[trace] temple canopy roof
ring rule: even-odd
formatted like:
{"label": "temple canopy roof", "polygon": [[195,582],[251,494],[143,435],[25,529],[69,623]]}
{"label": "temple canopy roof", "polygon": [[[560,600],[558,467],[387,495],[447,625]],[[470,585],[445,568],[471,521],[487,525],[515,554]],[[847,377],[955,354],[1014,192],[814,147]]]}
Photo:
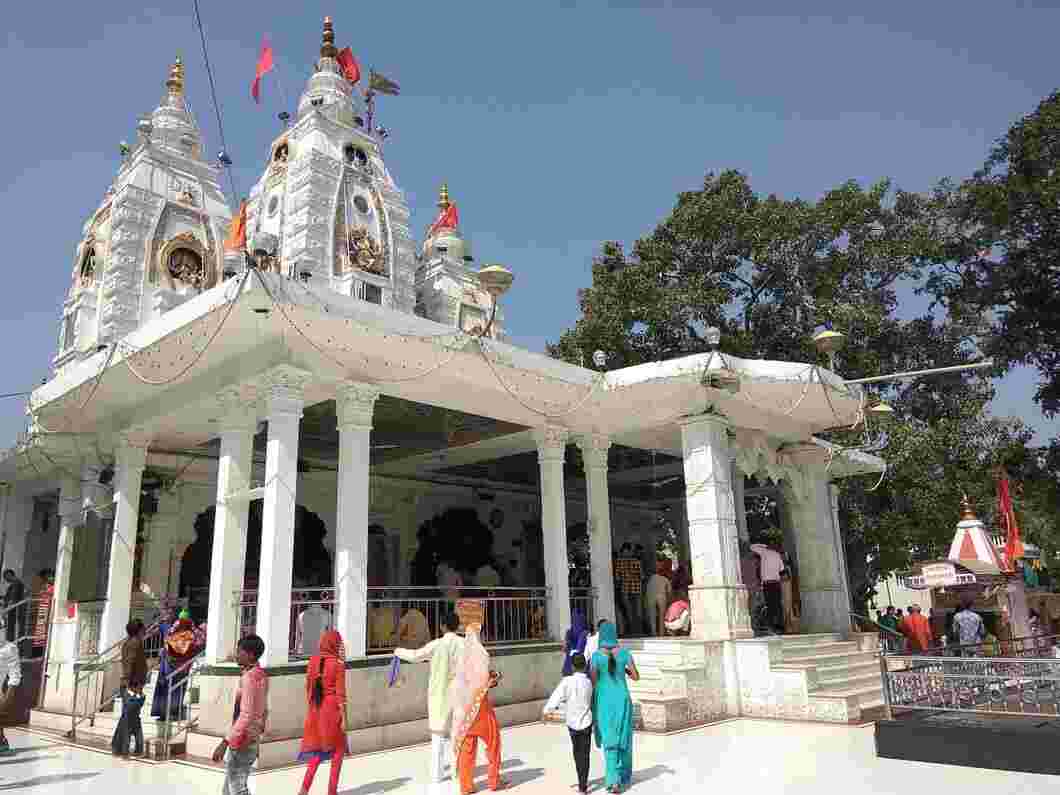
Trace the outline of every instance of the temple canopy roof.
{"label": "temple canopy roof", "polygon": [[[861,391],[828,370],[803,363],[746,360],[715,354],[704,354],[601,373],[492,340],[482,340],[424,318],[400,313],[277,276],[252,271],[246,279],[234,278],[201,294],[125,338],[115,349],[104,349],[67,370],[34,392],[30,401],[39,433],[54,446],[65,435],[92,434],[105,443],[118,433],[136,427],[150,437],[153,449],[189,449],[217,438],[217,393],[226,386],[250,382],[267,368],[286,362],[315,375],[304,396],[307,408],[333,399],[338,385],[348,379],[377,384],[387,396],[501,422],[501,432],[465,439],[463,449],[493,444],[499,456],[534,450],[531,429],[548,424],[564,426],[574,433],[606,433],[616,444],[681,457],[680,418],[712,411],[725,415],[736,431],[735,446],[766,461],[788,447],[809,445],[828,451],[813,435],[824,430],[855,424],[862,406]],[[845,454],[837,457],[835,475],[883,471],[883,462],[869,455]],[[459,457],[451,454],[444,467],[460,466]]]}

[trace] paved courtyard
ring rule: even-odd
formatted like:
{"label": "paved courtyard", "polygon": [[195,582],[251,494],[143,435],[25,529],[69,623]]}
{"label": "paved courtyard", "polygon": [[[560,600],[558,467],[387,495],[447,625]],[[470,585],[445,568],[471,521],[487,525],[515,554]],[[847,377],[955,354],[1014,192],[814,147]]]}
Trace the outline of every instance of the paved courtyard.
{"label": "paved courtyard", "polygon": [[[1030,795],[1056,792],[1056,777],[881,760],[874,756],[872,729],[738,720],[668,737],[638,736],[635,759],[636,776],[631,792],[680,795],[727,788],[740,793],[759,791],[804,795],[827,793],[889,793],[961,791],[962,795]],[[0,759],[0,792],[17,791],[43,795],[76,792],[140,795],[146,792],[221,793],[221,776],[216,772],[184,764],[157,765],[115,761],[107,754],[65,747],[38,735],[10,730],[9,735],[18,755]],[[505,776],[515,785],[513,793],[556,795],[568,791],[575,778],[564,727],[532,725],[504,731]],[[339,788],[341,795],[407,795],[430,792],[425,778],[427,755],[420,747],[347,759]],[[290,768],[253,776],[250,790],[257,795],[296,795],[303,768]],[[602,759],[594,750],[592,773],[595,791],[601,792]],[[313,792],[325,793],[327,770],[322,768]],[[446,795],[456,791],[450,783],[443,790]],[[484,771],[481,767],[478,782],[484,788]]]}

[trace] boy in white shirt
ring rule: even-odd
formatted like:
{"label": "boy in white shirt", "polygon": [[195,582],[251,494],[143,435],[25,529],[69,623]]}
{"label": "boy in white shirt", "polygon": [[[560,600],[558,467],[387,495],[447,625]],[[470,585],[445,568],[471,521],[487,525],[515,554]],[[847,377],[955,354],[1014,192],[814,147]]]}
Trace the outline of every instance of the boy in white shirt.
{"label": "boy in white shirt", "polygon": [[574,673],[562,680],[553,693],[543,710],[545,715],[558,712],[561,707],[565,707],[564,716],[570,734],[577,773],[579,792],[584,793],[588,791],[589,756],[592,738],[592,683],[586,673],[586,660],[584,655],[576,652],[571,659]]}
{"label": "boy in white shirt", "polygon": [[[21,682],[21,665],[18,648],[16,644],[0,638],[0,688],[2,692],[0,696],[0,755],[10,754],[11,750],[7,739],[4,733],[4,729],[8,724],[13,722],[11,714],[14,710],[17,690]],[[4,621],[0,621],[1,629]]]}

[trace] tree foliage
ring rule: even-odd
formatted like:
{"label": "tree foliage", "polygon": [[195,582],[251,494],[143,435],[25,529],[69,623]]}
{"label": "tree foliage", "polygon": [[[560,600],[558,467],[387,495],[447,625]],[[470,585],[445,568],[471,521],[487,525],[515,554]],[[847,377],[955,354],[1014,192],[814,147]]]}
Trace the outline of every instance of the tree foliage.
{"label": "tree foliage", "polygon": [[[578,295],[582,317],[548,349],[552,356],[584,364],[596,349],[606,351],[610,369],[704,352],[704,328],[717,325],[722,331],[722,351],[738,356],[803,361],[816,359],[811,335],[824,324],[842,331],[849,338],[836,367],[847,378],[965,363],[981,356],[980,343],[989,330],[980,312],[956,311],[906,320],[898,316],[898,285],[935,286],[940,263],[955,251],[955,235],[938,210],[946,201],[940,192],[926,196],[894,191],[885,179],[865,189],[853,182],[844,183],[815,202],[756,196],[744,174],[729,170],[719,175],[708,174],[700,190],[680,194],[671,215],[627,253],[619,242],[605,242],[593,265],[593,284]],[[879,390],[899,414],[882,453],[891,469],[879,488],[865,478],[842,480],[841,503],[853,590],[864,600],[879,575],[907,567],[911,561],[944,554],[952,535],[962,494],[966,493],[985,509],[993,504],[993,467],[1003,463],[1042,480],[1052,459],[1028,447],[1030,432],[1017,422],[989,417],[985,407],[994,394],[982,377],[954,374],[883,386]],[[1030,523],[1041,534],[1056,523],[1057,503],[1048,504],[1045,489],[1027,504],[1038,512]]]}
{"label": "tree foliage", "polygon": [[1008,367],[1023,364],[1035,366],[1042,377],[1036,397],[1047,415],[1060,414],[1060,91],[1043,100],[1034,111],[1014,123],[994,147],[981,170],[960,183],[941,182],[933,198],[940,244],[934,254],[928,287],[947,307],[951,315],[963,316],[990,313],[990,333],[983,338],[984,348]]}

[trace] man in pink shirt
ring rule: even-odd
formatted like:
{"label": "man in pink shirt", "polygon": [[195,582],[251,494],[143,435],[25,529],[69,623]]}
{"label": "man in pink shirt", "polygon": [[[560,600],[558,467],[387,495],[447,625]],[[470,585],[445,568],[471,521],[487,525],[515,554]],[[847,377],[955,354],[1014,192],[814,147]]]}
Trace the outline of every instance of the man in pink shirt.
{"label": "man in pink shirt", "polygon": [[247,784],[250,771],[258,756],[260,739],[265,730],[267,718],[268,683],[267,676],[258,661],[264,652],[264,641],[256,635],[248,635],[238,643],[236,661],[243,670],[236,696],[233,724],[227,737],[220,742],[213,755],[214,762],[225,761],[225,778],[223,795],[249,795]]}

